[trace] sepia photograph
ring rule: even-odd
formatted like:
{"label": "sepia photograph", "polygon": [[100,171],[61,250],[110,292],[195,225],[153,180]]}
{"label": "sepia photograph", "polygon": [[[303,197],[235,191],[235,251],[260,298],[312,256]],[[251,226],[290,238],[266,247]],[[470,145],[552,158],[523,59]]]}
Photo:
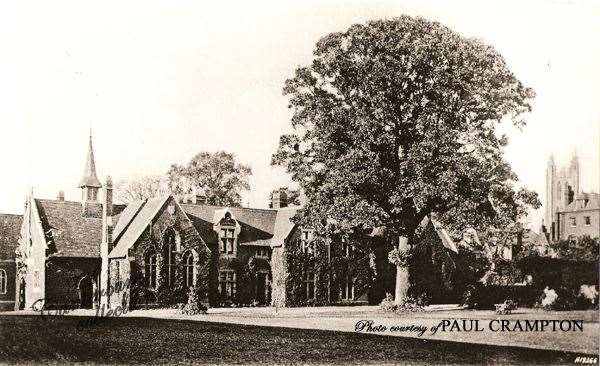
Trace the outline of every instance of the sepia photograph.
{"label": "sepia photograph", "polygon": [[443,0],[171,1],[25,1],[0,2],[0,365],[598,365],[600,349],[599,294],[600,234],[600,0]]}

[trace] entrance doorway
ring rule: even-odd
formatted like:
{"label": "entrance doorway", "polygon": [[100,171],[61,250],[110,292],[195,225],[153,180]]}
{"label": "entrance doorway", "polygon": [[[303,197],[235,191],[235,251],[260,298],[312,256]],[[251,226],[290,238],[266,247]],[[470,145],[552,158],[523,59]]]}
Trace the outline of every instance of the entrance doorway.
{"label": "entrance doorway", "polygon": [[80,280],[78,288],[79,292],[80,302],[80,307],[86,309],[92,308],[93,302],[93,282],[90,276],[86,275]]}

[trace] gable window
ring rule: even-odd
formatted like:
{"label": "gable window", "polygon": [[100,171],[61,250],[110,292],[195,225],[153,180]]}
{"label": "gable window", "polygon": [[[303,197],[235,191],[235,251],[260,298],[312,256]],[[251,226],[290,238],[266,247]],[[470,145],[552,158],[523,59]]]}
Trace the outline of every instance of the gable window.
{"label": "gable window", "polygon": [[345,280],[343,281],[341,291],[341,299],[344,300],[354,300],[354,282],[355,282],[354,278],[347,276]]}
{"label": "gable window", "polygon": [[234,253],[235,233],[234,228],[222,228],[220,235],[220,253],[232,254]]}
{"label": "gable window", "polygon": [[4,269],[0,269],[0,294],[6,294],[7,290],[7,275],[5,270]]}
{"label": "gable window", "polygon": [[188,251],[185,255],[184,257],[183,264],[185,284],[186,288],[188,288],[194,286],[194,276],[194,257],[192,252]]}
{"label": "gable window", "polygon": [[236,274],[234,270],[220,270],[219,273],[219,292],[222,297],[233,297],[236,292]]}
{"label": "gable window", "polygon": [[157,256],[155,250],[150,249],[145,253],[144,260],[145,278],[146,282],[146,286],[151,289],[156,289],[156,284]]}
{"label": "gable window", "polygon": [[314,272],[310,271],[307,271],[304,278],[304,282],[306,293],[306,298],[307,300],[311,299],[315,299],[316,294],[315,293],[315,276]]}
{"label": "gable window", "polygon": [[572,227],[576,227],[576,217],[570,217],[570,226]]}
{"label": "gable window", "polygon": [[256,257],[263,258],[269,258],[269,253],[267,248],[263,247],[258,247],[256,251]]}
{"label": "gable window", "polygon": [[585,215],[584,220],[586,226],[590,226],[591,224],[591,218],[590,216],[586,216]]}
{"label": "gable window", "polygon": [[302,230],[301,233],[301,251],[304,253],[309,254],[313,254],[314,251],[312,238],[312,231],[310,230]]}

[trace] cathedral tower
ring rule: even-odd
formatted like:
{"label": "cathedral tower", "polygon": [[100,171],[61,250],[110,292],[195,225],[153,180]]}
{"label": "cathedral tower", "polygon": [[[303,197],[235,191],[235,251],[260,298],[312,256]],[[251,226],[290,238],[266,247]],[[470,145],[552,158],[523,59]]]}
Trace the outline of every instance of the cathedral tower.
{"label": "cathedral tower", "polygon": [[560,224],[557,213],[564,210],[568,205],[572,203],[580,192],[579,183],[580,179],[579,160],[576,152],[574,151],[568,166],[558,167],[555,162],[553,156],[550,156],[547,166],[546,173],[546,194],[545,217],[544,224],[551,240],[557,240]]}

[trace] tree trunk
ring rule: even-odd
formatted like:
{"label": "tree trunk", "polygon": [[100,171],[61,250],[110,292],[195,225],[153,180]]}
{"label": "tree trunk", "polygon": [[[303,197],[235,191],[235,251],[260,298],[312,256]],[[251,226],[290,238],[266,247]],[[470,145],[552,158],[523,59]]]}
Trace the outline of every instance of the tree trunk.
{"label": "tree trunk", "polygon": [[[408,266],[401,266],[397,265],[397,269],[395,289],[395,295],[394,299],[396,304],[400,304],[401,300],[405,298],[407,295],[410,284],[409,277]],[[409,248],[408,243],[408,238],[401,236],[399,239],[398,247],[398,251],[402,253],[408,251]]]}

